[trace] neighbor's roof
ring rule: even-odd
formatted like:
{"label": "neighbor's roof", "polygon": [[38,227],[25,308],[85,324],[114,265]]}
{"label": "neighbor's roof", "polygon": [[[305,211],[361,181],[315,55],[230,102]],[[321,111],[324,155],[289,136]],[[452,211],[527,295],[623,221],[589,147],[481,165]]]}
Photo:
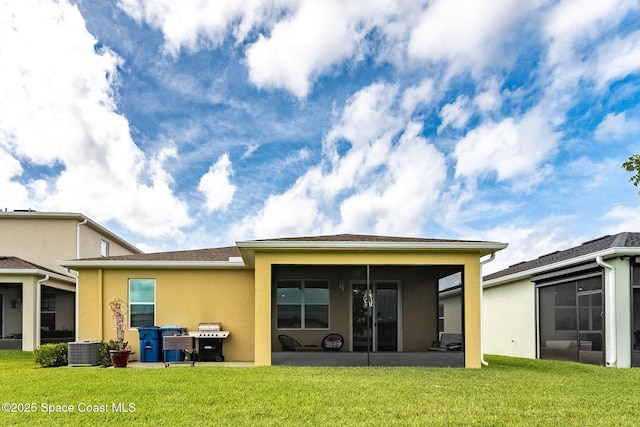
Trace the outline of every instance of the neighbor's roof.
{"label": "neighbor's roof", "polygon": [[537,274],[545,270],[549,271],[555,269],[567,266],[568,262],[574,260],[576,264],[588,261],[593,261],[597,255],[640,255],[640,233],[636,232],[624,232],[613,235],[607,235],[586,242],[579,246],[571,248],[566,250],[558,251],[543,255],[536,259],[515,264],[503,270],[488,275],[483,278],[484,282],[493,281],[510,276],[520,277],[530,272],[530,275]]}
{"label": "neighbor's roof", "polygon": [[238,242],[236,246],[217,248],[155,253],[93,258],[60,262],[64,266],[73,268],[82,267],[118,266],[127,267],[161,267],[168,268],[174,266],[195,268],[210,267],[245,267],[251,265],[253,256],[256,250],[294,249],[299,250],[327,249],[338,250],[361,249],[394,250],[444,250],[477,251],[483,255],[505,248],[506,244],[493,242],[452,240],[345,234],[334,235],[280,238]]}
{"label": "neighbor's roof", "polygon": [[9,274],[26,274],[33,275],[33,274],[53,276],[61,279],[75,281],[73,276],[62,274],[53,270],[30,262],[14,256],[0,256],[0,273]]}

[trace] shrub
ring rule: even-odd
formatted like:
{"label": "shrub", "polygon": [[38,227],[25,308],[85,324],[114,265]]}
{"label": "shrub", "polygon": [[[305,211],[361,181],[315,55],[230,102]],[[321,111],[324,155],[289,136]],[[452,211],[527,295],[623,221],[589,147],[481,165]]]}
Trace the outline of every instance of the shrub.
{"label": "shrub", "polygon": [[110,340],[109,342],[101,342],[98,344],[98,348],[100,356],[100,364],[105,367],[108,367],[112,365],[109,351],[112,350],[118,349],[118,341],[114,340]]}
{"label": "shrub", "polygon": [[35,362],[41,365],[43,368],[65,366],[68,364],[68,352],[67,343],[58,343],[54,344],[44,344],[34,350]]}

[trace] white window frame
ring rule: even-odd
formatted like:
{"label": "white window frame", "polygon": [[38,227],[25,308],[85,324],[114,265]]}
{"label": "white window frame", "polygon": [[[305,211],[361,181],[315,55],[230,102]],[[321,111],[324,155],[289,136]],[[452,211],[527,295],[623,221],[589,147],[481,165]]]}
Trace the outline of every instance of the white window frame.
{"label": "white window frame", "polygon": [[105,239],[101,239],[101,249],[100,247],[102,257],[108,257],[109,255],[109,242],[104,240]]}
{"label": "white window frame", "polygon": [[[276,312],[275,314],[276,330],[331,330],[331,282],[327,279],[281,279],[276,281],[276,293],[277,293],[280,283],[289,282],[299,282],[301,287],[301,299],[299,304],[284,304],[278,303],[276,294]],[[293,327],[278,327],[278,306],[292,305],[301,305],[301,325],[299,328]],[[327,290],[329,294],[327,304],[305,303],[305,295],[304,291],[306,282],[325,282],[327,286]],[[306,305],[311,306],[327,306],[327,328],[314,328],[306,327],[305,323],[306,321]]]}
{"label": "white window frame", "polygon": [[[128,326],[130,330],[137,330],[139,326],[133,326],[131,320],[131,309],[132,305],[140,306],[141,305],[149,305],[153,306],[153,325],[157,324],[156,323],[156,317],[157,313],[156,304],[157,299],[156,295],[157,289],[157,282],[155,278],[147,278],[138,277],[134,278],[129,278],[128,281]],[[153,302],[131,302],[131,291],[132,281],[136,280],[152,280],[154,284],[153,295]]]}

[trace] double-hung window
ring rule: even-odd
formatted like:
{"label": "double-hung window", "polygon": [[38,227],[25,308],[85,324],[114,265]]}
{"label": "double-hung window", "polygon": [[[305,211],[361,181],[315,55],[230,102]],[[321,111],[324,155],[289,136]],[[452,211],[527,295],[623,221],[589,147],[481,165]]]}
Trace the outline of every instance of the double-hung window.
{"label": "double-hung window", "polygon": [[277,295],[276,299],[277,309],[277,328],[282,329],[329,329],[329,284],[328,280],[277,280]]}
{"label": "double-hung window", "polygon": [[155,322],[155,291],[156,283],[155,279],[129,279],[129,322],[130,328],[154,326]]}

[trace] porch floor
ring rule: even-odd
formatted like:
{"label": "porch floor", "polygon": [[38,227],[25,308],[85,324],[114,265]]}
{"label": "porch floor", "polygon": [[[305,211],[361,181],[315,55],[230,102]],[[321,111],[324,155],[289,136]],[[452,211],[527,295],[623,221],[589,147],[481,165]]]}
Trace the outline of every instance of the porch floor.
{"label": "porch floor", "polygon": [[464,367],[464,352],[372,352],[368,354],[364,352],[332,352],[328,351],[314,352],[272,352],[272,365],[277,366],[413,366],[436,367]]}

